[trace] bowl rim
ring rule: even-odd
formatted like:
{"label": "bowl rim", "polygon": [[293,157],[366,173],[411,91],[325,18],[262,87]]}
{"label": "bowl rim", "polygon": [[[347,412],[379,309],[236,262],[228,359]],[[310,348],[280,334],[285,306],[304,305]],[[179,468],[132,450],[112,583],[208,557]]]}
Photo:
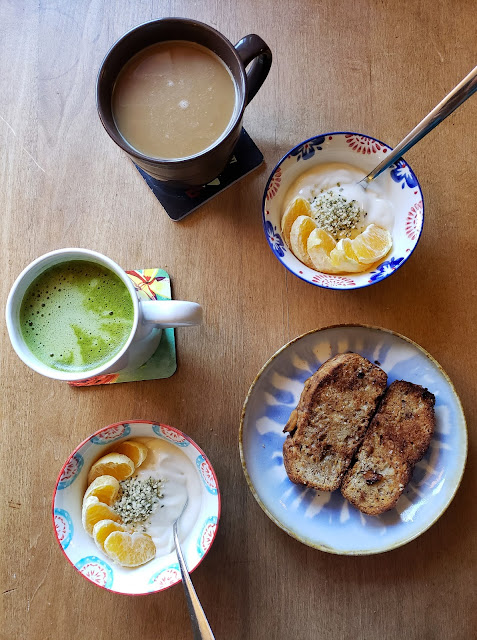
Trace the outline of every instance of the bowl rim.
{"label": "bowl rim", "polygon": [[209,465],[216,483],[217,491],[217,523],[211,543],[199,560],[192,568],[188,568],[188,572],[191,573],[200,565],[209,552],[212,547],[218,532],[218,527],[221,514],[221,495],[218,480],[214,469],[208,457],[192,438],[177,428],[159,421],[155,421],[139,419],[133,419],[114,422],[104,427],[91,434],[78,445],[67,458],[62,466],[57,478],[53,492],[51,507],[51,512],[53,525],[53,529],[56,540],[63,554],[69,563],[87,582],[112,593],[129,597],[134,596],[141,596],[157,594],[170,588],[181,582],[181,579],[161,589],[137,593],[126,593],[102,586],[92,581],[79,570],[72,561],[61,544],[56,531],[55,520],[55,500],[58,490],[58,485],[64,470],[69,462],[78,451],[84,446],[94,437],[111,428],[126,424],[145,424],[162,426],[173,430],[182,436],[202,455]]}
{"label": "bowl rim", "polygon": [[[453,383],[449,376],[437,360],[423,347],[413,340],[396,331],[375,325],[360,323],[339,323],[316,328],[305,332],[290,340],[271,355],[256,374],[247,392],[241,411],[239,429],[239,450],[242,469],[248,487],[254,498],[267,517],[280,529],[299,542],[314,549],[335,555],[350,556],[368,556],[382,554],[396,549],[403,546],[416,539],[430,529],[444,514],[454,499],[462,481],[465,471],[468,455],[468,432],[467,423],[462,403]],[[258,494],[249,474],[245,458],[243,439],[245,416],[252,393],[261,376],[268,366],[286,349],[292,344],[309,335],[332,329],[346,329],[349,328],[362,328],[380,331],[397,337],[417,348],[432,362],[441,373],[452,391],[462,415],[463,421],[464,447],[462,455],[463,460],[461,473],[452,493],[440,512],[422,528],[414,534],[406,537],[385,548],[377,549],[362,549],[350,551],[341,551],[324,544],[312,542],[288,528],[271,513]]]}
{"label": "bowl rim", "polygon": [[[367,282],[363,284],[346,287],[347,288],[321,284],[323,283],[313,282],[303,277],[282,261],[281,257],[276,254],[270,241],[265,225],[267,221],[265,215],[265,210],[266,198],[269,186],[277,170],[293,151],[317,138],[331,136],[357,135],[372,140],[392,151],[392,147],[371,135],[350,131],[334,131],[330,132],[317,134],[306,139],[294,146],[285,153],[274,167],[269,176],[265,186],[262,198],[262,225],[268,245],[274,255],[279,261],[288,271],[301,280],[307,283],[324,289],[342,291],[349,291],[361,289],[381,283],[400,269],[409,259],[414,252],[420,240],[424,226],[425,216],[425,207],[424,196],[418,179],[411,166],[402,156],[396,160],[396,163],[402,160],[408,168],[415,179],[416,180],[422,203],[422,222],[420,227],[418,236],[412,249],[398,266],[378,280],[374,282]],[[336,274],[339,275],[348,275],[346,274]]]}

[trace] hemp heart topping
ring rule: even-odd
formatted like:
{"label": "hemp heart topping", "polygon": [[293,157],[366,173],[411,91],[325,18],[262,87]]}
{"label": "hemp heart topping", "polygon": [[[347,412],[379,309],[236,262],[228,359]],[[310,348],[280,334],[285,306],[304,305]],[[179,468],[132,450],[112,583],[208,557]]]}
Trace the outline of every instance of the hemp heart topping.
{"label": "hemp heart topping", "polygon": [[336,238],[344,237],[348,237],[351,231],[357,229],[362,214],[366,215],[360,207],[359,203],[355,200],[350,200],[339,193],[343,190],[338,183],[338,192],[334,189],[323,191],[312,200],[311,205],[313,212],[313,216],[318,227],[326,231]]}
{"label": "hemp heart topping", "polygon": [[132,477],[120,482],[120,489],[118,498],[112,507],[121,518],[124,524],[144,523],[155,510],[161,498],[163,498],[162,485],[162,481],[150,477],[145,480],[142,480],[136,477]]}

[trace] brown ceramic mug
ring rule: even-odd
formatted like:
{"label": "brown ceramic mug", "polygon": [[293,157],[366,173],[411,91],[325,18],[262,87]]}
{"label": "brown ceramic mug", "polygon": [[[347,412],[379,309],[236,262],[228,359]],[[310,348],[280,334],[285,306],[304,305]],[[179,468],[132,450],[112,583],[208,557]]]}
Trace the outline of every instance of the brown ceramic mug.
{"label": "brown ceramic mug", "polygon": [[[113,141],[125,151],[138,166],[166,186],[173,188],[182,188],[207,184],[221,173],[232,153],[241,132],[244,109],[257,93],[267,76],[271,66],[272,56],[270,49],[260,37],[254,34],[245,36],[235,46],[219,32],[205,24],[191,19],[179,18],[164,18],[137,26],[120,38],[112,47],[103,61],[97,78],[97,107],[102,124]],[[175,40],[188,41],[202,45],[217,55],[230,71],[236,85],[236,101],[233,115],[225,131],[212,146],[192,156],[175,159],[162,159],[145,155],[134,148],[123,138],[115,123],[112,110],[112,94],[117,77],[125,65],[133,56],[147,47],[162,42]]]}

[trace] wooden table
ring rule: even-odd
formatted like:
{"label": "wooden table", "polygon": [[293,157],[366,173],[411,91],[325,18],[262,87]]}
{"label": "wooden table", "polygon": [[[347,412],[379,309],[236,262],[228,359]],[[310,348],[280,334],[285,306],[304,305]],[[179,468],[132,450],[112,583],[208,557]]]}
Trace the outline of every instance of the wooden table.
{"label": "wooden table", "polygon": [[[402,0],[283,1],[229,0],[124,2],[51,0],[43,2],[0,1],[0,84],[1,247],[5,272],[1,285],[2,307],[16,275],[35,257],[62,246],[83,246],[105,253],[127,269],[160,265],[171,273],[175,297],[200,301],[207,311],[203,327],[177,331],[179,367],[171,379],[77,390],[29,371],[13,352],[2,323],[1,340],[2,515],[2,639],[179,639],[192,637],[181,586],[148,597],[128,598],[101,590],[79,576],[65,560],[55,540],[50,515],[51,496],[61,464],[78,443],[101,426],[129,418],[156,419],[183,429],[206,450],[217,472],[223,498],[222,520],[212,551],[192,577],[217,639],[470,639],[475,632],[476,492],[476,305],[477,97],[471,99],[406,156],[421,181],[426,201],[426,222],[420,243],[410,262],[385,283],[362,290],[340,293],[312,287],[287,272],[268,249],[261,226],[260,203],[267,176],[278,159],[295,143],[320,132],[353,129],[395,144],[476,64],[475,0]],[[264,515],[246,486],[238,454],[239,415],[246,392],[261,365],[288,340],[318,326],[358,321],[394,329],[419,343],[439,361],[454,382],[466,412],[470,438],[467,470],[455,499],[440,520],[420,538],[392,552],[370,557],[340,557],[313,550],[287,536]],[[273,50],[274,62],[268,80],[245,114],[245,126],[265,154],[265,165],[178,224],[169,219],[124,154],[110,141],[97,118],[94,93],[97,68],[110,45],[130,27],[153,18],[172,15],[194,17],[212,24],[234,42],[250,31],[260,34]]]}

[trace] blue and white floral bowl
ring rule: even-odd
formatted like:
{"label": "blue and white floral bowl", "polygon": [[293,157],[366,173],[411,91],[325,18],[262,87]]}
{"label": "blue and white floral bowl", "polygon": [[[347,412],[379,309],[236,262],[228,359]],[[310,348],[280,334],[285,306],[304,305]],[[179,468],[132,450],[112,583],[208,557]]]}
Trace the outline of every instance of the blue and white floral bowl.
{"label": "blue and white floral bowl", "polygon": [[403,265],[416,247],[422,231],[424,216],[424,206],[423,197],[417,178],[409,165],[402,158],[377,178],[385,188],[387,198],[392,202],[395,221],[392,232],[393,244],[391,252],[369,272],[346,275],[331,275],[318,272],[301,263],[288,248],[281,235],[281,219],[283,211],[283,200],[290,185],[304,172],[317,165],[330,162],[347,163],[370,173],[392,148],[372,137],[352,132],[333,132],[313,137],[297,145],[282,158],[272,172],[265,188],[262,207],[262,217],[266,238],[271,249],[280,262],[295,275],[305,281],[317,286],[330,289],[356,289],[371,285],[386,278]]}
{"label": "blue and white floral bowl", "polygon": [[59,475],[53,497],[53,523],[57,540],[66,557],[76,570],[92,583],[113,592],[130,595],[142,595],[159,592],[181,581],[181,576],[177,558],[174,551],[166,555],[157,557],[145,565],[131,569],[122,567],[109,560],[96,546],[93,539],[83,529],[81,516],[83,496],[87,487],[87,475],[91,465],[115,443],[135,437],[153,437],[163,439],[179,448],[192,463],[197,473],[196,481],[201,498],[200,510],[195,524],[185,540],[181,541],[181,546],[189,571],[193,571],[202,561],[209,550],[216,536],[220,514],[220,495],[216,476],[212,466],[202,450],[187,436],[180,431],[167,425],[138,420],[112,424],[96,432],[76,448],[66,461]]}

